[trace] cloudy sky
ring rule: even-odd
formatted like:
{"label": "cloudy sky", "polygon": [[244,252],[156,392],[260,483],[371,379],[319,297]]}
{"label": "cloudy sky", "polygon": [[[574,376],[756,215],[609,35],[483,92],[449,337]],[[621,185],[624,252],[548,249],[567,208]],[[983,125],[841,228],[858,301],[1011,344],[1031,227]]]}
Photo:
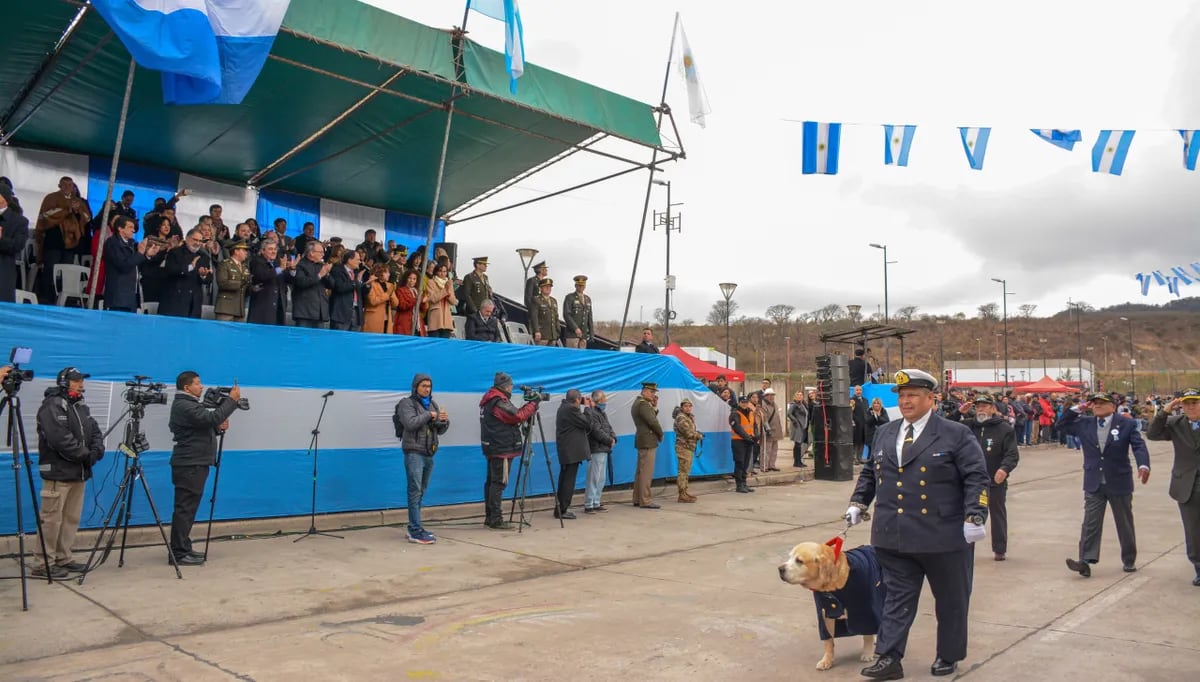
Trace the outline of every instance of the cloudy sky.
{"label": "cloudy sky", "polygon": [[[679,9],[713,110],[705,130],[688,123],[684,84],[674,70],[667,100],[676,111],[688,159],[667,169],[684,229],[672,239],[672,270],[679,282],[675,302],[679,317],[703,320],[724,281],[737,282],[742,314],[761,315],[769,304],[788,303],[805,312],[830,303],[862,305],[865,313],[882,305],[882,254],[868,243],[889,245],[891,310],[915,304],[924,312],[974,312],[978,305],[1002,298],[994,277],[1009,281],[1010,308],[1033,302],[1041,315],[1061,310],[1070,297],[1099,307],[1130,300],[1162,303],[1170,298],[1163,286],[1143,300],[1133,274],[1200,260],[1200,174],[1183,170],[1179,128],[1200,128],[1200,7],[1188,0],[1164,0],[1132,6],[1114,0],[986,3],[927,0],[897,6],[894,2],[706,2],[521,0],[527,60],[651,104],[659,99],[674,12]],[[571,274],[589,273],[600,319],[620,319],[628,285],[646,184],[645,174],[635,174],[585,191],[449,228],[464,256],[491,255],[493,283],[504,293],[521,291],[517,246],[535,246],[549,260],[560,300]],[[802,176],[800,126],[788,120],[844,121],[840,174],[833,176]],[[579,155],[499,197],[493,208],[620,169],[610,161]],[[647,229],[629,319],[663,306],[664,235]],[[1091,173],[1089,152],[1100,128],[1138,130],[1122,177]],[[423,23],[446,28],[461,22],[460,0],[366,0]],[[883,166],[883,123],[918,125],[908,169]],[[993,126],[984,171],[972,171],[965,159],[956,127]],[[1085,139],[1070,153],[1038,140],[1028,128],[1081,128]],[[498,50],[503,46],[502,25],[476,14],[468,20],[471,38]],[[651,205],[660,209],[666,198],[657,187]],[[649,153],[626,145],[625,151],[648,158]]]}

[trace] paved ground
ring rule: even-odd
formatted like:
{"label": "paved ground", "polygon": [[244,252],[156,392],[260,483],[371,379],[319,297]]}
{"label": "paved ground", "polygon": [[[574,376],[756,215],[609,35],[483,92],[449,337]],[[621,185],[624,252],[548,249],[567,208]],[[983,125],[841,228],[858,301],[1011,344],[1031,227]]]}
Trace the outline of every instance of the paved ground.
{"label": "paved ground", "polygon": [[[176,579],[160,548],[132,549],[123,569],[112,560],[81,585],[31,585],[32,610],[22,614],[15,581],[0,583],[0,680],[611,680],[626,677],[639,680],[857,680],[857,642],[842,639],[836,668],[823,674],[812,670],[821,653],[810,592],[779,582],[776,567],[793,543],[832,537],[853,483],[809,482],[760,488],[753,496],[715,490],[686,506],[663,494],[663,510],[651,511],[614,503],[612,512],[571,521],[564,532],[545,512],[522,534],[489,531],[475,524],[438,526],[439,544],[427,547],[405,543],[401,526],[349,531],[345,539],[284,537],[215,543],[209,564]],[[1009,562],[994,563],[986,546],[977,553],[970,653],[958,676],[973,679],[1183,680],[1200,670],[1200,594],[1184,557],[1177,508],[1166,495],[1169,453],[1154,445],[1155,476],[1135,497],[1141,571],[1122,574],[1110,521],[1101,562],[1088,581],[1068,573],[1062,560],[1074,552],[1081,509],[1078,454],[1059,448],[1026,449],[1009,495],[1011,532]],[[925,594],[906,660],[910,678],[925,678],[934,655],[932,598]],[[858,527],[850,536],[853,545],[868,541],[868,530]]]}

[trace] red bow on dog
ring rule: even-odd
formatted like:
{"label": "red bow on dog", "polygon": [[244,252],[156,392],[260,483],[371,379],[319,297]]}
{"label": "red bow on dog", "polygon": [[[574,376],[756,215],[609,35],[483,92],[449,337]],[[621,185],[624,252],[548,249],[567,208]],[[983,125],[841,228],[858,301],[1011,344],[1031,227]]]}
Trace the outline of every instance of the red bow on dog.
{"label": "red bow on dog", "polygon": [[843,542],[843,538],[839,536],[826,542],[825,544],[832,547],[834,551],[834,561],[837,561],[842,552]]}

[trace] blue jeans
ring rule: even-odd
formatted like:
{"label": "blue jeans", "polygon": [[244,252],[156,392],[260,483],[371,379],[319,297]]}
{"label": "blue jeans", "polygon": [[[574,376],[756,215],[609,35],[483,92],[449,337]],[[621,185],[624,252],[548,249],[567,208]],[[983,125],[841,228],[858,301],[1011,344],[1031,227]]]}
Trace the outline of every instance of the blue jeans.
{"label": "blue jeans", "polygon": [[1076,437],[1070,434],[1066,434],[1066,447],[1073,449],[1079,449],[1078,440]]}
{"label": "blue jeans", "polygon": [[1032,444],[1033,421],[1031,418],[1026,420],[1023,433],[1023,444],[1029,445]]}
{"label": "blue jeans", "polygon": [[429,484],[434,464],[433,455],[425,455],[414,452],[404,452],[404,459],[407,478],[408,516],[408,531],[414,532],[422,529],[420,512],[423,496]]}
{"label": "blue jeans", "polygon": [[601,495],[605,482],[607,466],[608,452],[593,452],[590,456],[587,470],[584,505],[585,509],[594,508],[601,506]]}

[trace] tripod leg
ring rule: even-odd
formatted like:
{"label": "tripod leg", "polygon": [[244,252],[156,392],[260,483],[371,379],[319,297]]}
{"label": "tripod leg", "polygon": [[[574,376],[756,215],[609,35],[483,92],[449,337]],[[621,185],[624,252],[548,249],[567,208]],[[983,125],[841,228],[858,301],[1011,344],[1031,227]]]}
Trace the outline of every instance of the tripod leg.
{"label": "tripod leg", "polygon": [[218,448],[215,460],[215,469],[212,492],[210,499],[210,513],[208,521],[205,542],[205,547],[203,555],[206,561],[211,537],[212,527],[215,509],[215,502],[219,477],[224,440],[225,435],[223,431],[219,438]]}
{"label": "tripod leg", "polygon": [[[86,562],[87,570],[78,579],[77,583],[82,585],[87,575],[105,561],[115,541],[117,528],[111,524],[114,518],[118,519],[122,518],[125,503],[127,499],[126,491],[131,479],[131,472],[127,470],[118,486],[117,492],[109,509],[105,516],[95,542]],[[99,561],[95,561],[95,556],[104,542],[106,534],[109,538],[106,548]]]}
{"label": "tripod leg", "polygon": [[[128,529],[131,521],[134,488],[131,484],[126,490],[127,498],[123,511],[123,516],[120,520],[122,528],[118,567],[123,567],[127,538]],[[135,462],[134,469],[134,478],[141,478],[140,473],[140,469]],[[142,479],[143,485],[145,485],[144,479]]]}
{"label": "tripod leg", "polygon": [[[138,478],[141,482],[144,491],[153,517],[157,526],[164,544],[164,547],[168,549],[168,554],[170,558],[170,562],[176,572],[177,578],[182,579],[182,574],[179,568],[176,558],[171,550],[169,540],[155,505],[148,485],[144,477],[139,475]],[[131,497],[132,495],[132,485],[131,487]]]}

